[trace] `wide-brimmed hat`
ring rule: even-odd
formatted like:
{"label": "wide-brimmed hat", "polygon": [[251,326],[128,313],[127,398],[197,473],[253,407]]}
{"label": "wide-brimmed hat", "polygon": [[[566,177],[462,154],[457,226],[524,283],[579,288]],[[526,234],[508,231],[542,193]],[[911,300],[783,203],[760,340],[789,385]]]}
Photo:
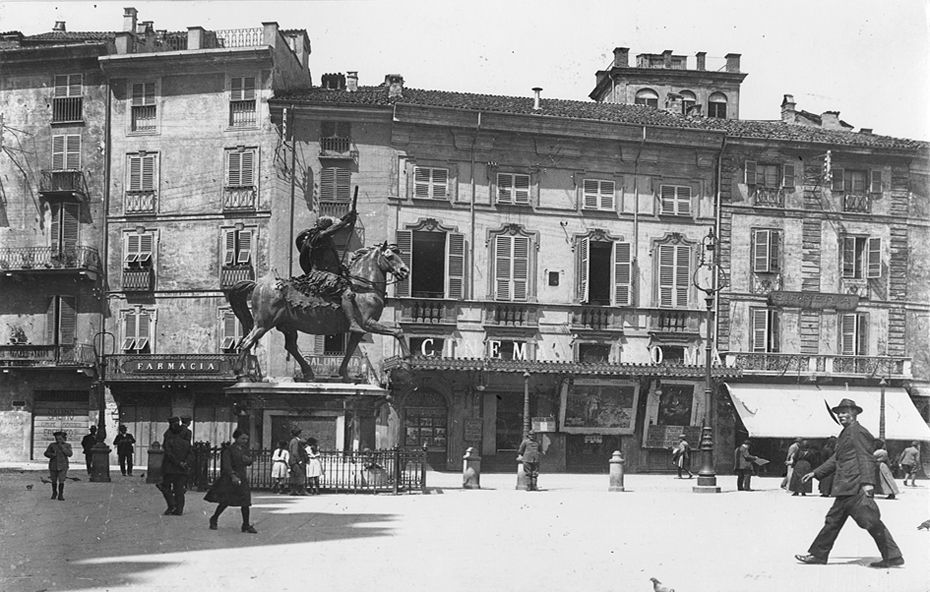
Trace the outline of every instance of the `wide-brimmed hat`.
{"label": "wide-brimmed hat", "polygon": [[179,416],[173,416],[168,418],[168,423],[180,423],[181,419]]}
{"label": "wide-brimmed hat", "polygon": [[854,409],[858,413],[862,413],[863,409],[856,404],[852,399],[843,398],[840,403],[831,409],[836,414],[840,409],[847,408]]}

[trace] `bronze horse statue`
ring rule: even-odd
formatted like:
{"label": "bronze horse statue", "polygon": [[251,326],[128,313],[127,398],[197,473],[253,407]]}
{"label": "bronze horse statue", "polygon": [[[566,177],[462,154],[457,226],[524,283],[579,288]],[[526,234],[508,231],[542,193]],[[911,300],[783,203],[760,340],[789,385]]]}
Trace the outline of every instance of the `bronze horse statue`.
{"label": "bronze horse statue", "polygon": [[[291,306],[285,299],[282,281],[269,272],[256,281],[248,280],[238,282],[225,293],[233,311],[247,333],[240,343],[240,366],[243,367],[249,352],[267,331],[275,328],[285,336],[285,350],[292,355],[300,366],[305,381],[314,377],[312,367],[302,356],[297,346],[298,331],[319,336],[348,333],[348,322],[340,310],[329,306],[318,306],[304,309]],[[399,341],[403,357],[409,357],[409,351],[401,329],[388,327],[378,322],[384,307],[387,275],[392,274],[403,281],[411,272],[401,258],[397,245],[385,244],[364,248],[355,252],[349,266],[348,276],[355,294],[356,322],[367,332],[392,336]],[[349,361],[364,333],[352,332],[347,341],[345,354],[338,372],[344,381],[349,381],[348,370]],[[254,317],[248,306],[250,297]]]}

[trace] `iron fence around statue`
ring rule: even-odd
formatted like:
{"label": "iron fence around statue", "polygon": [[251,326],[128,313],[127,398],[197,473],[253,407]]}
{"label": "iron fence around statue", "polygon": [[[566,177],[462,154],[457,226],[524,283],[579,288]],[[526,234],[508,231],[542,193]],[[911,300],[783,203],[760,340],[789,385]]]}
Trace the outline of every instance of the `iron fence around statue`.
{"label": "iron fence around statue", "polygon": [[[426,458],[424,450],[395,448],[386,450],[346,451],[319,451],[323,474],[319,479],[320,491],[340,493],[406,493],[426,490]],[[220,474],[221,448],[198,442],[194,444],[191,480],[194,487],[204,492]],[[272,449],[252,449],[252,463],[247,469],[250,486],[253,490],[272,489],[274,482],[272,476]]]}

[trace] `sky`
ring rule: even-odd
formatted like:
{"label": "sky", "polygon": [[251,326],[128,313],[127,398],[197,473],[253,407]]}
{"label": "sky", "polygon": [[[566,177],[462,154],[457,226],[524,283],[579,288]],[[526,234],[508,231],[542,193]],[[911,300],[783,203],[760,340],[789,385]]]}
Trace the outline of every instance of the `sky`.
{"label": "sky", "polygon": [[840,111],[840,117],[857,128],[869,127],[879,134],[929,140],[930,129],[930,0],[781,0],[777,2],[750,0],[664,0],[504,1],[384,0],[279,2],[240,1],[99,2],[31,2],[0,0],[0,31],[49,32],[56,20],[64,20],[68,30],[121,30],[124,5],[138,8],[140,20],[153,20],[156,29],[182,30],[195,25],[216,29],[257,27],[264,21],[277,21],[282,28],[306,28],[312,43],[310,66],[315,85],[323,73],[358,70],[361,84],[380,84],[388,73],[401,73],[409,87],[496,94],[532,96],[532,87],[543,87],[543,97],[584,100],[593,88],[595,72],[611,63],[613,47],[630,47],[631,63],[637,53],[660,53],[666,49],[688,56],[691,69],[695,52],[707,51],[709,69],[722,64],[725,53],[742,53],[741,70],[749,73],[741,88],[740,116],[745,119],[778,119],[783,94],[793,94],[798,108],[813,112]]}

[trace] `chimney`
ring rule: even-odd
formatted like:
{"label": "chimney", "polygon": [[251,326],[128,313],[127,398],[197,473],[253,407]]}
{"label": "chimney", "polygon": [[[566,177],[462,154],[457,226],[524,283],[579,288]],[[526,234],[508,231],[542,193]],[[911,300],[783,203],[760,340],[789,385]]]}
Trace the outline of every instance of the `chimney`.
{"label": "chimney", "polygon": [[618,47],[613,50],[614,57],[613,64],[613,68],[624,68],[628,67],[629,48],[622,47]]}
{"label": "chimney", "polygon": [[145,34],[145,23],[143,22],[137,22],[135,31],[136,35],[140,35],[141,36]]}
{"label": "chimney", "polygon": [[783,97],[783,101],[781,105],[781,121],[789,123],[795,123],[796,119],[795,116],[796,108],[796,104],[792,95],[786,93]]}
{"label": "chimney", "polygon": [[204,35],[205,31],[203,27],[197,26],[188,27],[187,38],[187,50],[193,50],[202,49],[204,46]]}
{"label": "chimney", "polygon": [[388,98],[402,98],[403,96],[404,78],[399,74],[389,74],[385,76],[385,85],[388,89]]}
{"label": "chimney", "polygon": [[358,71],[347,71],[346,78],[346,90],[349,92],[356,92],[358,89]]}
{"label": "chimney", "polygon": [[665,106],[666,111],[678,114],[682,114],[682,95],[674,92],[669,92],[666,99]]}
{"label": "chimney", "polygon": [[671,69],[672,65],[672,50],[664,50],[662,54],[663,60],[663,67],[667,69]]}
{"label": "chimney", "polygon": [[741,54],[734,53],[730,53],[725,55],[726,63],[726,72],[732,72],[736,73],[740,72],[740,62]]}
{"label": "chimney", "polygon": [[706,67],[706,52],[696,52],[696,69],[699,71],[705,71]]}
{"label": "chimney", "polygon": [[64,21],[55,21],[55,23],[52,30],[54,32],[66,32],[66,22]]}
{"label": "chimney", "polygon": [[840,124],[839,117],[839,111],[828,111],[821,114],[821,126],[823,129],[834,130],[840,130],[844,127]]}
{"label": "chimney", "polygon": [[135,32],[136,28],[138,10],[132,7],[124,8],[124,17],[123,32]]}
{"label": "chimney", "polygon": [[154,33],[154,21],[142,21],[142,32],[148,35]]}
{"label": "chimney", "polygon": [[532,89],[534,93],[534,99],[533,110],[538,112],[541,108],[540,103],[540,94],[543,89],[540,87],[533,87]]}

